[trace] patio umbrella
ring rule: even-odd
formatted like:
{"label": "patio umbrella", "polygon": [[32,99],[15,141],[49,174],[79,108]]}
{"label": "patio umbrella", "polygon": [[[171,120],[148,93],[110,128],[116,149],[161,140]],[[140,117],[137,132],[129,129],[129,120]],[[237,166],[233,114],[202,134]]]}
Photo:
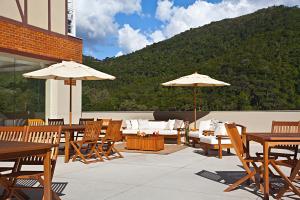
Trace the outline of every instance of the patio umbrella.
{"label": "patio umbrella", "polygon": [[196,87],[205,87],[224,86],[229,86],[230,84],[214,79],[206,75],[198,74],[197,72],[195,73],[190,75],[184,76],[179,78],[162,84],[164,86],[170,86],[189,87],[193,87],[194,89],[194,118],[195,122],[194,125],[194,129],[196,129],[196,111],[197,113],[196,106]]}
{"label": "patio umbrella", "polygon": [[70,113],[69,116],[69,120],[70,126],[72,123],[72,80],[106,80],[106,79],[110,80],[114,80],[116,78],[115,77],[105,73],[96,70],[85,65],[81,64],[71,61],[63,61],[63,62],[51,65],[52,66],[35,71],[23,74],[23,76],[27,78],[42,79],[66,80],[70,80],[70,100],[69,109]]}

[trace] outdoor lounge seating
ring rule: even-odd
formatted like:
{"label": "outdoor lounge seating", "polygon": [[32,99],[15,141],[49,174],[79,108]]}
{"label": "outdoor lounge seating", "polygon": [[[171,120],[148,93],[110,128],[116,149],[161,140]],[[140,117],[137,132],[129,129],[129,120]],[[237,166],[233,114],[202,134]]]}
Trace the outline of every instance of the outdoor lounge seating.
{"label": "outdoor lounge seating", "polygon": [[183,134],[181,130],[184,128],[184,122],[181,120],[158,121],[145,120],[125,120],[126,128],[123,129],[123,136],[129,135],[136,134],[140,132],[147,134],[152,134],[155,132],[159,134],[164,136],[164,138],[171,139],[176,139],[178,145],[181,144],[181,137]]}
{"label": "outdoor lounge seating", "polygon": [[[212,120],[199,121],[197,125],[198,129],[199,130],[191,130],[189,133],[189,139],[192,140],[193,147],[197,144],[199,144],[201,148],[203,148],[205,152],[205,155],[208,155],[210,149],[211,150],[218,150],[218,156],[221,160],[222,158],[223,152],[222,154],[223,149],[227,149],[227,152],[230,153],[230,148],[233,148],[232,144],[229,137],[228,137],[226,128],[225,127],[225,123],[220,122],[217,120],[212,119]],[[242,135],[246,132],[246,128],[244,126],[236,124],[237,128],[240,135]]]}
{"label": "outdoor lounge seating", "polygon": [[28,119],[28,126],[40,126],[45,125],[45,121],[41,119]]}

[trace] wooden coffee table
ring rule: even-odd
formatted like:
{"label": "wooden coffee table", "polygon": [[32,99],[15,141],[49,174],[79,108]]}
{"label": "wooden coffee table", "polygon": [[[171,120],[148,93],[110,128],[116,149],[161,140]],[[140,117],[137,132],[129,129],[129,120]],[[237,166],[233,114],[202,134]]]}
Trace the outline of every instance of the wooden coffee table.
{"label": "wooden coffee table", "polygon": [[132,135],[127,135],[126,138],[127,143],[126,145],[127,149],[132,150],[152,151],[159,151],[164,149],[164,136],[160,135],[148,135],[144,136]]}

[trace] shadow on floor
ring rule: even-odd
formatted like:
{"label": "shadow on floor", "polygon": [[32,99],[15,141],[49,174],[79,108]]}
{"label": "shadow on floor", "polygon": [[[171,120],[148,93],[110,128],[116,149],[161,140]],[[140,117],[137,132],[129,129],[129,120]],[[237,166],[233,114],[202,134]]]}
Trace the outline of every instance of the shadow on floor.
{"label": "shadow on floor", "polygon": [[[27,190],[23,191],[31,198],[29,199],[42,199],[43,192],[43,188],[41,186],[38,181],[34,180],[23,180],[19,179],[17,182],[17,186],[24,187],[37,187],[41,189],[35,190]],[[67,186],[68,182],[52,182],[52,190],[59,196],[64,196],[65,194],[63,192]]]}
{"label": "shadow on floor", "polygon": [[[204,150],[200,148],[199,149],[195,149],[193,152],[197,154],[198,154],[208,157],[218,157],[218,150],[209,150],[208,155],[206,155]],[[224,157],[229,156],[233,156],[236,154],[231,153],[227,153],[227,150],[223,150],[222,152],[222,156]]]}
{"label": "shadow on floor", "polygon": [[[213,172],[205,170],[200,171],[195,174],[202,177],[228,186],[232,184],[241,178],[246,175],[246,173],[242,171],[219,171]],[[270,177],[270,182],[272,183],[270,188],[270,192],[272,195],[274,199],[276,197],[274,196],[279,190],[281,188],[285,185],[281,178],[275,177]],[[248,186],[246,183],[236,189],[241,189],[252,193],[261,198],[263,198],[263,196],[262,192],[258,189],[254,183],[249,184]],[[300,198],[294,195],[296,194],[290,193],[286,193],[284,197],[284,198],[291,199],[298,199]],[[243,167],[239,165],[239,167],[243,168]]]}

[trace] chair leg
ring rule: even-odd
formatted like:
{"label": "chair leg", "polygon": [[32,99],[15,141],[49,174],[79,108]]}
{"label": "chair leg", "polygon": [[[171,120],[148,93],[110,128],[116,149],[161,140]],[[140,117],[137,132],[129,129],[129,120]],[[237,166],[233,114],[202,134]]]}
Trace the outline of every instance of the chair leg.
{"label": "chair leg", "polygon": [[296,186],[294,186],[292,182],[296,176],[300,168],[300,162],[298,161],[297,165],[294,169],[290,178],[287,178],[285,175],[279,168],[273,160],[270,161],[270,162],[272,166],[280,175],[286,182],[284,187],[281,189],[280,190],[276,197],[276,199],[280,199],[289,188],[290,187],[296,194],[300,196],[300,192]]}
{"label": "chair leg", "polygon": [[227,153],[230,154],[230,148],[227,148]]}
{"label": "chair leg", "polygon": [[220,146],[219,145],[218,154],[219,159],[222,159],[222,147]]}

